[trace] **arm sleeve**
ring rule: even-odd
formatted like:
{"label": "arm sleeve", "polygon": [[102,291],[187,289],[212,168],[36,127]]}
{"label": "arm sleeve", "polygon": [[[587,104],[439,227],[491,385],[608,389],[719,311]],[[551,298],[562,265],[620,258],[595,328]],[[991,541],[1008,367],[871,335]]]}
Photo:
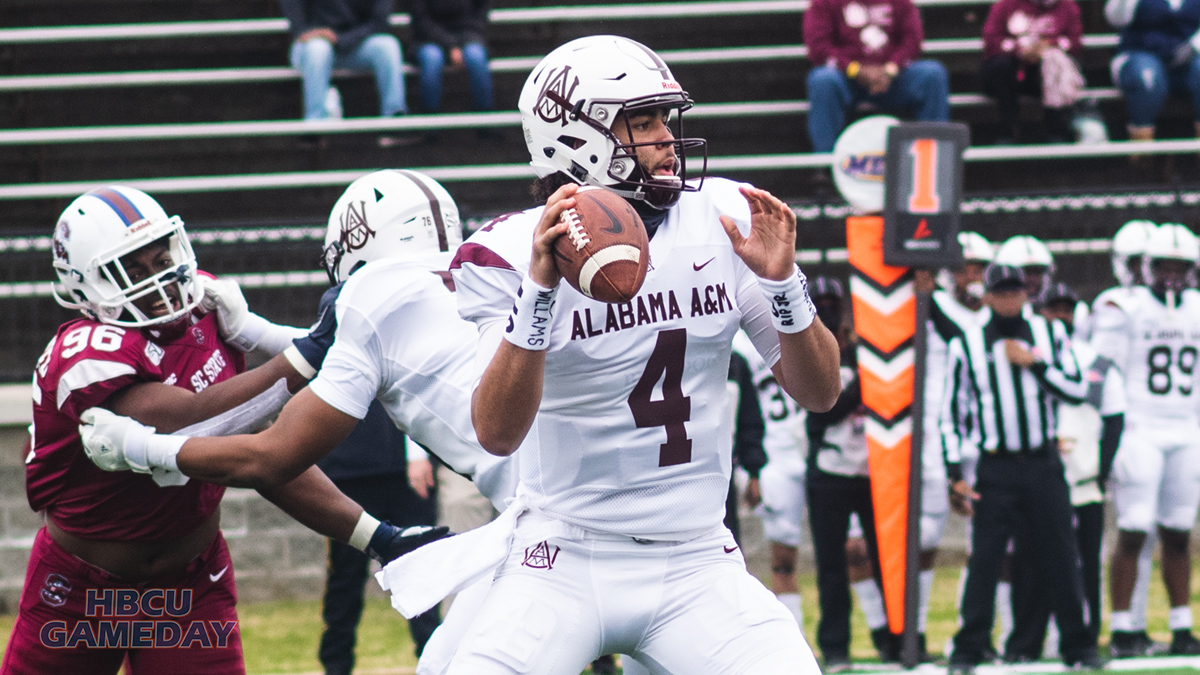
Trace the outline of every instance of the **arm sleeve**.
{"label": "arm sleeve", "polygon": [[945,380],[939,423],[944,460],[946,464],[948,477],[955,481],[962,479],[961,460],[961,439],[966,435],[964,410],[968,408],[964,403],[969,402],[970,391],[969,380],[966,371],[967,363],[965,359],[961,338],[955,338],[948,346]]}
{"label": "arm sleeve", "polygon": [[209,437],[226,436],[250,433],[262,428],[267,422],[275,417],[292,397],[285,379],[279,379],[273,386],[245,402],[223,413],[173,432],[172,435],[192,437]]}
{"label": "arm sleeve", "polygon": [[1110,24],[1116,28],[1122,28],[1132,22],[1137,6],[1139,0],[1107,0],[1104,9],[1105,16]]}
{"label": "arm sleeve", "polygon": [[804,15],[802,24],[804,42],[808,49],[808,57],[814,67],[820,67],[833,60],[839,69],[844,71],[849,62],[854,60],[851,50],[844,49],[839,50],[834,39],[837,29],[837,22],[834,15],[834,9],[827,0],[814,0]]}
{"label": "arm sleeve", "polygon": [[390,33],[390,16],[394,7],[394,0],[375,0],[369,17],[362,23],[338,34],[337,50],[344,53],[355,49],[371,35],[382,33]]}
{"label": "arm sleeve", "polygon": [[1115,414],[1102,417],[1102,427],[1100,443],[1100,454],[1099,469],[1097,477],[1099,487],[1103,491],[1106,484],[1112,468],[1124,428],[1124,414]]}
{"label": "arm sleeve", "polygon": [[461,35],[463,43],[474,41],[483,42],[489,18],[490,4],[489,0],[476,0],[472,4],[471,10],[464,22],[463,30]]}
{"label": "arm sleeve", "polygon": [[899,37],[890,56],[887,60],[894,62],[902,68],[913,61],[921,54],[923,38],[923,26],[917,7],[910,1],[903,1],[894,6],[904,14],[894,24],[894,37]]}
{"label": "arm sleeve", "polygon": [[287,20],[289,25],[289,31],[293,40],[311,28],[308,23],[305,0],[279,0],[282,13]]}
{"label": "arm sleeve", "polygon": [[1083,30],[1080,10],[1077,4],[1073,2],[1068,2],[1064,4],[1064,20],[1065,26],[1061,37],[1066,38],[1066,46],[1062,48],[1072,54],[1078,56],[1082,48],[1082,40]]}
{"label": "arm sleeve", "polygon": [[1076,354],[1065,334],[1065,330],[1059,322],[1055,321],[1050,325],[1053,359],[1037,362],[1029,368],[1043,387],[1053,395],[1065,402],[1075,405],[1085,402],[1088,391],[1088,384],[1083,377]]}
{"label": "arm sleeve", "polygon": [[768,459],[762,444],[765,433],[765,423],[748,363],[743,356],[735,353],[731,355],[729,379],[737,385],[738,401],[733,452],[738,462],[752,478],[757,478]]}
{"label": "arm sleeve", "polygon": [[827,429],[843,421],[862,405],[861,386],[860,381],[856,373],[852,380],[844,387],[835,405],[828,411],[822,413],[808,412],[806,422],[806,427],[812,447],[819,446]]}
{"label": "arm sleeve", "polygon": [[984,45],[984,53],[985,57],[1003,53],[1011,53],[1015,51],[1015,41],[1010,38],[1007,28],[1007,22],[1010,11],[1010,4],[1002,0],[991,7],[985,23],[982,34]]}
{"label": "arm sleeve", "polygon": [[326,403],[338,410],[359,420],[365,419],[371,403],[377,397],[383,377],[377,330],[370,319],[339,299],[339,323],[335,340],[317,376],[309,385],[313,392]]}

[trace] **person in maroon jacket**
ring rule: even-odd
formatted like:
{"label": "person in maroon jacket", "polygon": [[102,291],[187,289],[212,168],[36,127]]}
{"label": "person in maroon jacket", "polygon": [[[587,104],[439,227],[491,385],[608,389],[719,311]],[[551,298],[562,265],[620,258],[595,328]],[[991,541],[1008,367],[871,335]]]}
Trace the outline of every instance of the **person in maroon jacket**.
{"label": "person in maroon jacket", "polygon": [[[1074,0],[999,0],[991,9],[983,30],[984,56],[981,71],[983,92],[996,100],[1002,124],[999,144],[1020,139],[1018,96],[1024,94],[1043,100],[1042,61],[1048,50],[1058,50],[1067,54],[1077,54],[1081,46],[1082,28],[1079,7]],[[1066,142],[1071,135],[1071,109],[1045,106],[1043,116],[1044,126],[1050,141]]]}
{"label": "person in maroon jacket", "polygon": [[830,152],[845,124],[846,112],[865,99],[887,112],[911,112],[918,121],[946,121],[949,116],[947,71],[940,62],[919,59],[924,30],[919,15],[911,0],[814,0],[803,18],[803,35],[813,67],[808,76],[809,112],[809,131],[815,152]]}

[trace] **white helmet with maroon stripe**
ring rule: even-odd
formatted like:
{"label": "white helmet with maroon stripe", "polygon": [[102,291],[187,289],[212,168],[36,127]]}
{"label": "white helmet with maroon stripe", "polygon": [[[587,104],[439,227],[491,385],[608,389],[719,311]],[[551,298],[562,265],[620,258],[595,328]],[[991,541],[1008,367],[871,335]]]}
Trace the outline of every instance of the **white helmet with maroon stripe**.
{"label": "white helmet with maroon stripe", "polygon": [[[63,307],[79,310],[98,321],[119,326],[140,327],[170,323],[190,313],[202,300],[203,288],[196,274],[196,260],[181,219],[177,216],[169,216],[154,199],[140,190],[122,186],[111,186],[94,190],[75,199],[60,216],[52,239],[53,265],[60,283],[53,288],[54,297]],[[131,279],[121,258],[159,240],[165,240],[171,259],[170,267],[141,279]],[[134,301],[156,294],[169,309],[164,315],[151,318],[134,305]],[[175,310],[167,291],[173,283],[178,285],[181,305]]]}
{"label": "white helmet with maroon stripe", "polygon": [[[682,138],[682,114],[694,104],[673,76],[665,62],[650,48],[624,37],[603,35],[575,39],[550,52],[532,71],[521,92],[518,105],[532,165],[540,178],[561,172],[580,184],[607,187],[626,197],[641,200],[662,209],[676,202],[680,192],[698,190],[699,184],[688,184],[685,152],[706,153],[706,140]],[[622,144],[611,128],[620,115],[653,109],[669,109],[677,126],[674,132],[675,176],[653,175],[638,164],[636,150],[641,145],[663,145],[659,142]]]}
{"label": "white helmet with maroon stripe", "polygon": [[406,170],[381,170],[362,177],[350,184],[331,210],[325,240],[323,263],[332,284],[345,281],[359,266],[378,259],[401,256],[421,259],[432,267],[446,269],[462,241],[459,213],[453,198],[439,183],[422,173]]}

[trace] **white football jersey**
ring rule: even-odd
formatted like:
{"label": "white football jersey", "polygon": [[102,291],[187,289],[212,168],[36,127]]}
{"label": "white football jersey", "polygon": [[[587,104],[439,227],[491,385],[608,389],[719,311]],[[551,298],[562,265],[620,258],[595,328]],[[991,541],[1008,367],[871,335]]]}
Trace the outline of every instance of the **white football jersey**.
{"label": "white football jersey", "polygon": [[[971,310],[957,301],[953,294],[943,290],[936,290],[931,297],[930,318],[927,327],[926,371],[924,385],[923,415],[925,420],[925,442],[937,444],[939,439],[940,417],[944,407],[945,384],[948,355],[948,342],[954,336],[962,333],[964,329],[976,327],[987,322],[991,316],[990,308],[984,306],[977,310]],[[928,462],[934,455],[926,455]]]}
{"label": "white football jersey", "polygon": [[443,460],[450,468],[473,479],[478,489],[502,510],[506,499],[514,496],[516,483],[515,456],[503,458],[489,454],[479,445],[471,420],[471,397],[475,383],[474,360],[479,338],[475,326],[458,317],[454,296],[426,264],[402,258],[373,261],[355,271],[340,292],[337,303],[338,328],[335,341],[310,388],[324,403],[361,420],[373,400],[378,399],[399,429]]}
{"label": "white football jersey", "polygon": [[1146,287],[1135,287],[1125,297],[1115,294],[1096,306],[1092,324],[1092,346],[1099,353],[1113,360],[1121,370],[1126,384],[1127,420],[1181,420],[1195,422],[1197,418],[1197,357],[1200,346],[1200,292],[1189,289],[1181,294],[1178,307],[1170,309]]}
{"label": "white football jersey", "polygon": [[[732,466],[730,417],[725,413],[727,379],[732,339],[742,326],[768,366],[778,361],[780,351],[768,304],[755,276],[734,252],[718,217],[732,216],[744,234],[749,232],[750,208],[734,182],[709,178],[699,192],[683,193],[650,242],[650,266],[643,285],[633,302],[610,305],[587,298],[563,282],[558,290],[546,359],[543,394],[539,412],[520,452],[521,487],[531,507],[579,527],[648,539],[687,540],[721,524]],[[460,249],[453,265],[460,315],[480,325],[485,344],[506,326],[516,293],[529,267],[533,232],[544,207],[499,218],[476,233]]]}
{"label": "white football jersey", "polygon": [[[816,465],[823,472],[844,476],[869,476],[868,448],[865,433],[865,412],[861,406],[840,422],[827,428],[819,446],[816,450]],[[843,390],[852,383],[857,376],[856,369],[848,366],[840,366],[840,374]]]}
{"label": "white football jersey", "polygon": [[733,350],[744,357],[748,362],[763,416],[765,428],[763,444],[769,463],[784,464],[798,469],[799,475],[803,475],[808,448],[805,424],[807,413],[777,382],[773,373],[755,349],[748,336],[742,331],[738,331],[733,341]]}

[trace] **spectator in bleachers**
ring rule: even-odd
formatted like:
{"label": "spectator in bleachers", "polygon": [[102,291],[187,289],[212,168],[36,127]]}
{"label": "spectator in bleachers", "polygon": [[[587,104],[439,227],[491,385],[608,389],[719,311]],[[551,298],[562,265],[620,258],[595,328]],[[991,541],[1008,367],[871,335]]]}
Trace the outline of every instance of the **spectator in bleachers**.
{"label": "spectator in bleachers", "polygon": [[1070,55],[1077,54],[1081,46],[1082,26],[1079,7],[1074,0],[999,0],[991,9],[983,30],[984,56],[981,71],[983,92],[996,100],[1003,128],[997,142],[1003,145],[1021,140],[1018,96],[1022,94],[1034,96],[1043,103],[1043,125],[1050,142],[1068,142],[1071,137],[1072,106],[1078,98],[1084,80]]}
{"label": "spectator in bleachers", "polygon": [[477,111],[489,111],[494,109],[492,80],[484,37],[484,32],[488,23],[489,0],[409,0],[413,39],[417,47],[416,57],[420,68],[420,92],[423,111],[429,113],[441,112],[443,69],[448,68],[456,70],[466,68],[473,109]]}
{"label": "spectator in bleachers", "polygon": [[[1122,91],[1127,101],[1130,139],[1147,141],[1155,138],[1155,120],[1169,92],[1187,96],[1193,103],[1196,119],[1200,120],[1200,57],[1197,52],[1200,41],[1200,0],[1106,0],[1105,15],[1114,27],[1121,29],[1118,55],[1112,61],[1113,78]],[[1200,135],[1200,121],[1196,122],[1196,129]]]}
{"label": "spectator in bleachers", "polygon": [[325,104],[333,68],[343,68],[374,71],[380,101],[380,116],[387,117],[408,113],[402,76],[402,63],[400,43],[389,31],[389,18],[393,11],[394,0],[280,0],[281,9],[288,21],[293,41],[290,54],[291,65],[303,74],[304,120],[319,120],[327,117]]}
{"label": "spectator in bleachers", "polygon": [[813,67],[808,76],[808,93],[811,106],[808,118],[810,136],[815,152],[830,152],[844,126],[847,113],[862,101],[867,101],[887,112],[897,113],[912,112],[919,121],[945,121],[949,118],[948,77],[945,67],[937,61],[917,59],[921,51],[923,28],[918,11],[911,0],[814,0],[803,19],[803,35]]}

